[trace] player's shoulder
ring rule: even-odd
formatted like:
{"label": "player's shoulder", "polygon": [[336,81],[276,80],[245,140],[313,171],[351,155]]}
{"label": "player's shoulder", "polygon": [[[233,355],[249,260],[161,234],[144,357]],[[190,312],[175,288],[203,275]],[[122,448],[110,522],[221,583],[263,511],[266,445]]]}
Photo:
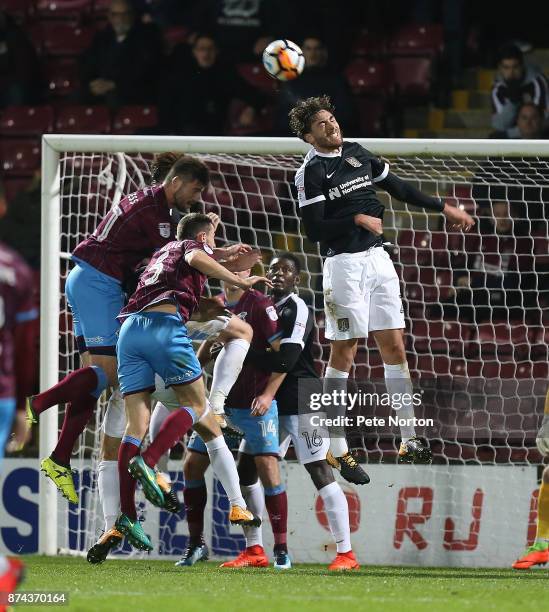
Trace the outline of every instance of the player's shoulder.
{"label": "player's shoulder", "polygon": [[354,141],[344,141],[342,149],[342,157],[345,158],[352,155],[356,157],[377,158],[380,157],[367,149],[359,143]]}
{"label": "player's shoulder", "polygon": [[321,161],[314,148],[311,148],[305,156],[301,165],[298,169],[296,173],[296,177],[304,174],[306,169],[308,170],[312,168],[319,167],[321,166]]}
{"label": "player's shoulder", "polygon": [[279,313],[281,317],[295,317],[298,313],[302,318],[309,310],[309,309],[305,301],[297,293],[293,293],[281,304],[280,313]]}

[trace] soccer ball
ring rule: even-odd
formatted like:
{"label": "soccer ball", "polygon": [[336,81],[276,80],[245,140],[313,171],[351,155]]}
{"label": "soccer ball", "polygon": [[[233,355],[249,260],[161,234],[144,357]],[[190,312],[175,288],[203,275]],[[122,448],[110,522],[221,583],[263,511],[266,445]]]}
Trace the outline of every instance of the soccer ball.
{"label": "soccer ball", "polygon": [[267,46],[263,53],[263,63],[268,73],[273,77],[279,80],[284,81],[295,79],[302,73],[305,62],[301,48],[296,44],[291,41],[284,39],[274,41]]}

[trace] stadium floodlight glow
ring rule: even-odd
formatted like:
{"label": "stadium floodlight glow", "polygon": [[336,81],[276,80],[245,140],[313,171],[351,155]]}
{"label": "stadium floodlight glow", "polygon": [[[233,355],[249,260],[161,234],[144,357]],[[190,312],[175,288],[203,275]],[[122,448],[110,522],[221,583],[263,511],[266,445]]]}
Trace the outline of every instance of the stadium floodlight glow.
{"label": "stadium floodlight glow", "polygon": [[[64,293],[64,281],[70,268],[70,253],[81,239],[93,232],[103,215],[125,195],[148,184],[151,154],[170,151],[199,155],[210,167],[213,184],[203,197],[207,210],[219,213],[224,227],[217,231],[221,239],[254,243],[267,255],[282,249],[304,254],[300,295],[315,308],[318,323],[322,325],[321,259],[317,245],[311,245],[300,230],[292,178],[309,146],[296,138],[127,136],[47,134],[42,138],[41,387],[45,390],[79,365]],[[368,468],[374,483],[376,472],[384,478],[394,469],[394,480],[434,491],[433,509],[422,529],[441,545],[422,557],[415,548],[405,551],[405,564],[456,565],[444,520],[450,516],[456,532],[463,528],[466,541],[477,488],[484,491],[483,521],[494,521],[482,527],[477,548],[462,546],[459,562],[471,566],[507,565],[524,543],[531,491],[536,487],[536,465],[530,461],[531,432],[525,430],[521,439],[486,429],[486,435],[459,444],[449,426],[435,451],[437,465],[423,469],[375,465]],[[482,202],[482,215],[501,196],[519,207],[530,227],[536,226],[540,243],[549,244],[548,222],[535,212],[543,208],[543,188],[549,185],[549,141],[489,140],[355,139],[373,152],[388,158],[394,173],[424,190],[470,210]],[[412,375],[467,374],[467,369],[480,362],[480,357],[470,357],[465,343],[446,334],[445,321],[434,313],[452,289],[452,270],[448,263],[450,248],[464,248],[463,240],[440,225],[442,217],[409,207],[380,192],[380,198],[387,206],[384,222],[386,239],[396,245],[407,234],[406,249],[394,252],[408,308],[409,357]],[[40,477],[39,552],[53,556],[59,550],[81,554],[95,541],[102,523],[94,474],[99,452],[101,413],[97,414],[75,448],[72,461],[82,488],[80,506],[68,508],[48,479]],[[549,284],[540,270],[532,270],[533,287],[518,288],[525,304],[523,322],[504,321],[500,324],[511,333],[521,326],[528,329],[523,339],[513,341],[511,357],[493,348],[488,365],[502,380],[512,372],[518,383],[531,385],[514,393],[516,403],[510,416],[522,427],[533,421],[534,382],[547,370],[546,357],[535,357],[541,342],[535,333],[543,327],[533,322],[541,307],[538,292]],[[290,529],[294,542],[289,542],[295,561],[313,561],[322,549],[322,529],[314,536],[309,513],[316,500],[303,498],[296,478],[307,479],[301,468],[288,470]],[[208,537],[215,542],[214,555],[233,554],[236,549],[223,549],[235,539],[236,530],[225,531],[224,499],[214,481],[210,496]],[[376,563],[399,563],[402,541],[377,539],[367,524],[357,537],[358,556]],[[155,549],[156,556],[178,555],[182,531],[174,523],[163,527],[161,513],[147,508],[147,522],[163,530],[162,551]],[[40,457],[48,457],[57,440],[59,415],[55,406],[40,416]],[[355,373],[358,378],[384,377],[378,353],[371,349],[367,366],[365,345],[360,347]],[[353,445],[383,453],[387,447],[373,433],[368,439],[352,437]],[[395,530],[395,517],[381,508],[374,531]],[[407,503],[398,497],[397,487],[379,495],[395,495],[385,500],[387,508]],[[498,497],[513,489],[516,500],[510,507]],[[489,421],[493,413],[488,403],[479,408],[479,414]],[[486,256],[486,248],[466,255],[470,264],[475,256]],[[362,511],[365,517],[376,502],[369,498]],[[533,237],[527,255],[533,258],[537,247]],[[485,431],[484,425],[471,424],[472,431]],[[501,390],[494,397],[503,401],[507,396]],[[498,326],[490,319],[497,341]],[[484,550],[487,533],[490,550]],[[268,540],[269,525],[264,530]]]}

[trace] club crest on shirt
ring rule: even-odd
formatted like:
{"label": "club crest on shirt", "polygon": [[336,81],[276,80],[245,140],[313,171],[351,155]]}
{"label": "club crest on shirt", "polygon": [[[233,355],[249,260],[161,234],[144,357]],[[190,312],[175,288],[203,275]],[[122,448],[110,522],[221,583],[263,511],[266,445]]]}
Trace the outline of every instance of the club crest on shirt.
{"label": "club crest on shirt", "polygon": [[362,163],[354,157],[347,157],[349,158],[345,158],[345,161],[351,165],[353,167],[357,168],[362,166]]}
{"label": "club crest on shirt", "polygon": [[266,312],[269,317],[272,321],[276,321],[278,320],[278,316],[274,307],[275,306],[269,306],[266,308]]}
{"label": "club crest on shirt", "polygon": [[350,326],[349,325],[349,319],[347,318],[342,318],[337,320],[337,325],[338,329],[340,332],[344,332],[349,331]]}
{"label": "club crest on shirt", "polygon": [[158,226],[160,236],[164,238],[169,238],[170,234],[170,223],[159,223]]}

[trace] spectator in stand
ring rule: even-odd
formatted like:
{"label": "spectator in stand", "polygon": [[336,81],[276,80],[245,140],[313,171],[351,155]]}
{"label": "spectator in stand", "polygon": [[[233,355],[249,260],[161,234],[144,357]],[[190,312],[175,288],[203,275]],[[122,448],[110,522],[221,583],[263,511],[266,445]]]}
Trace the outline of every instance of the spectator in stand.
{"label": "spectator in stand", "polygon": [[341,75],[330,66],[328,49],[322,40],[316,36],[306,37],[301,45],[305,60],[305,67],[301,77],[285,83],[281,86],[279,94],[276,123],[277,127],[277,133],[284,136],[290,134],[288,123],[288,113],[294,107],[298,100],[321,95],[328,95],[336,107],[338,120],[343,132],[352,132],[356,125],[355,107],[351,93],[347,83]]}
{"label": "spectator in stand", "polygon": [[38,172],[28,186],[16,194],[12,201],[8,202],[7,212],[0,222],[0,240],[10,247],[16,249],[33,269],[39,270],[40,266],[41,224],[41,186],[40,173]]}
{"label": "spectator in stand", "polygon": [[145,24],[137,20],[134,8],[130,0],[112,0],[108,13],[109,25],[104,29],[96,34],[90,48],[85,51],[81,64],[83,89],[82,96],[84,102],[95,104],[106,104],[113,109],[123,105],[156,103],[157,95],[157,85],[161,67],[163,63],[163,45],[160,30],[154,23]]}
{"label": "spectator in stand", "polygon": [[524,309],[534,305],[533,292],[535,281],[533,274],[532,239],[526,235],[527,222],[522,222],[511,206],[508,199],[493,201],[491,207],[485,206],[481,210],[478,234],[470,234],[466,236],[464,254],[453,257],[454,281],[455,294],[443,306],[445,318],[452,318],[457,315],[460,319],[478,323],[496,319],[516,319],[524,316]]}
{"label": "spectator in stand", "polygon": [[492,104],[493,108],[492,127],[499,132],[505,132],[508,138],[520,138],[519,132],[516,122],[519,108],[522,103],[530,102],[538,106],[546,119],[548,112],[548,98],[549,90],[547,80],[541,72],[533,67],[525,64],[523,55],[519,48],[513,45],[507,45],[500,50],[498,68],[499,72],[492,89]]}
{"label": "spectator in stand", "polygon": [[212,33],[225,59],[229,63],[248,62],[257,60],[259,48],[264,49],[264,41],[282,37],[293,39],[298,24],[288,17],[295,14],[293,3],[287,0],[201,0],[195,8],[192,17],[195,31],[202,32],[206,31]]}
{"label": "spectator in stand", "polygon": [[518,110],[516,127],[518,132],[513,136],[508,135],[507,131],[497,132],[493,132],[490,137],[494,138],[541,139],[546,139],[548,136],[547,129],[544,129],[544,118],[541,109],[535,104],[531,102],[527,102],[520,105]]}
{"label": "spectator in stand", "polygon": [[40,69],[36,52],[25,32],[21,29],[7,13],[0,11],[0,107],[3,108],[10,105],[23,105],[36,103],[39,99],[41,81],[40,74]]}
{"label": "spectator in stand", "polygon": [[240,113],[239,122],[242,127],[248,127],[254,123],[257,114],[264,102],[264,96],[249,85],[238,75],[233,67],[224,63],[220,58],[218,47],[213,37],[207,34],[198,34],[195,39],[189,56],[187,44],[178,45],[174,50],[169,62],[170,70],[160,98],[160,120],[162,130],[166,133],[189,135],[224,135],[232,100],[242,100],[246,105]]}

